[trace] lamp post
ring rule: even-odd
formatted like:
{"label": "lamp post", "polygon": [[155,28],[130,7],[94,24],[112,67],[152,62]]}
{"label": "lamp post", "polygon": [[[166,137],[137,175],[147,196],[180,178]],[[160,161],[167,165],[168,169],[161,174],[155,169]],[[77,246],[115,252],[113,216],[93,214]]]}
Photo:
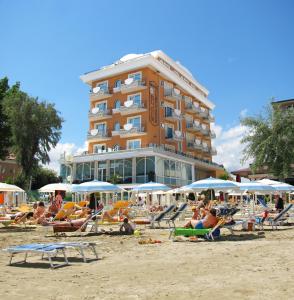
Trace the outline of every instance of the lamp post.
{"label": "lamp post", "polygon": [[[73,178],[73,167],[72,165],[73,159],[72,155],[68,154],[64,154],[64,163],[66,167],[70,169],[70,175],[66,177],[68,183],[72,184]],[[67,174],[67,169],[66,171],[66,176]]]}

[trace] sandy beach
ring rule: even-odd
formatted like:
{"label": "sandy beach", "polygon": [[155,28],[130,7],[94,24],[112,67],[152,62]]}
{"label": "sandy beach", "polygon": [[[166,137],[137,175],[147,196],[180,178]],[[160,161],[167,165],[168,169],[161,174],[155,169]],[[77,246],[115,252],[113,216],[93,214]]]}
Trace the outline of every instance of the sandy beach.
{"label": "sandy beach", "polygon": [[[1,299],[48,299],[52,300],[83,299],[260,299],[293,299],[294,289],[293,285],[294,271],[293,253],[294,243],[294,228],[284,227],[276,231],[265,229],[265,231],[246,232],[238,231],[232,237],[226,230],[222,230],[222,238],[215,242],[200,241],[194,242],[185,241],[175,242],[168,240],[169,231],[165,229],[144,229],[142,237],[101,235],[82,237],[45,237],[45,227],[30,232],[10,231],[1,228],[0,248],[25,243],[59,241],[94,241],[100,243],[97,247],[100,259],[85,264],[77,258],[77,253],[67,250],[72,265],[53,270],[49,269],[47,262],[41,262],[39,257],[28,257],[29,264],[13,266],[8,266],[8,253],[0,252],[0,266],[1,276],[0,283]],[[161,244],[139,245],[140,238],[151,238],[161,240]]]}

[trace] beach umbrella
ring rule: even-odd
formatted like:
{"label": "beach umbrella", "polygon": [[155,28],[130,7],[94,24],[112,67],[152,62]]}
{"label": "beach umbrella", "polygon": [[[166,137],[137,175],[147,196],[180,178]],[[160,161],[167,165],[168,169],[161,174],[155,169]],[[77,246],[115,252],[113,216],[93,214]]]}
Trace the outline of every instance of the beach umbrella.
{"label": "beach umbrella", "polygon": [[167,186],[163,184],[154,182],[147,182],[149,183],[142,184],[135,187],[134,187],[132,191],[135,192],[153,192],[160,191],[164,192],[170,190],[170,187]]}
{"label": "beach umbrella", "polygon": [[144,193],[151,194],[151,195],[157,192],[158,195],[159,193],[163,194],[171,188],[163,184],[154,182],[151,182],[153,181],[147,183],[139,185],[133,188],[132,191],[133,193],[137,193],[137,198],[139,193]]}
{"label": "beach umbrella", "polygon": [[239,188],[236,182],[234,182],[226,180],[218,179],[211,177],[208,178],[196,181],[191,184],[186,186],[184,190],[191,190],[196,191],[211,190],[211,201],[212,199],[212,190],[219,191],[238,190],[239,190]]}
{"label": "beach umbrella", "polygon": [[275,191],[275,188],[272,186],[264,184],[257,182],[248,182],[244,183],[237,183],[241,191],[259,192],[270,193]]}
{"label": "beach umbrella", "polygon": [[239,190],[238,184],[235,182],[230,181],[226,180],[218,179],[211,177],[208,178],[196,181],[191,184],[186,186],[185,189],[198,190],[198,191],[202,190],[206,190],[208,189],[224,191],[231,190]]}
{"label": "beach umbrella", "polygon": [[265,184],[272,186],[275,190],[275,191],[288,192],[294,191],[294,186],[286,183],[272,180],[268,179],[261,179],[263,180],[258,180],[257,182]]}
{"label": "beach umbrella", "polygon": [[25,192],[24,190],[15,185],[8,184],[4,183],[0,183],[0,192]]}
{"label": "beach umbrella", "polygon": [[76,185],[61,183],[51,183],[53,184],[48,184],[44,186],[39,189],[39,192],[47,192],[47,193],[51,192],[60,191],[71,192],[73,188]]}
{"label": "beach umbrella", "polygon": [[85,182],[81,184],[77,185],[75,185],[72,189],[73,192],[85,192],[90,193],[101,192],[108,193],[121,192],[125,190],[116,185],[106,182],[94,180],[94,181]]}

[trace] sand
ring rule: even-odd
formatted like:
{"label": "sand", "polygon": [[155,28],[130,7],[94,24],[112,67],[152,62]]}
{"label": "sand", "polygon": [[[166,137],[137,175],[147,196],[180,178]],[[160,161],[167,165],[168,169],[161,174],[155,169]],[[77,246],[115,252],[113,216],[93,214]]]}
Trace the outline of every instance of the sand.
{"label": "sand", "polygon": [[[132,236],[112,236],[104,235],[85,237],[45,237],[46,232],[44,228],[39,228],[35,231],[27,232],[0,230],[0,249],[12,245],[35,242],[68,241],[93,241],[101,243],[96,247],[101,259],[84,264],[79,258],[73,261],[72,265],[53,270],[49,269],[47,262],[41,262],[38,256],[29,257],[29,264],[14,266],[8,266],[8,253],[0,252],[0,299],[49,299],[53,300],[82,299],[215,299],[294,299],[294,262],[293,258],[294,240],[294,227],[283,227],[275,232],[268,229],[262,232],[237,232],[233,237],[226,230],[222,230],[223,237],[219,241],[213,242],[202,241],[194,242],[185,241],[181,242],[173,242],[168,239],[169,231],[165,229],[144,229],[143,238],[153,238],[161,240],[161,244],[138,245],[139,238]],[[77,253],[69,251],[69,256],[74,257]]]}

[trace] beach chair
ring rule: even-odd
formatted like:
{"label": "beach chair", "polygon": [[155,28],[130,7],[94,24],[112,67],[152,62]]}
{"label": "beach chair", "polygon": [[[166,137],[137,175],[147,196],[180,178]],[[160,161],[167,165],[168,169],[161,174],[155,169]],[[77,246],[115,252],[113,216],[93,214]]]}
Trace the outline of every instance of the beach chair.
{"label": "beach chair", "polygon": [[169,238],[170,240],[172,236],[173,237],[173,241],[175,241],[175,237],[180,236],[191,237],[195,236],[200,237],[202,237],[207,240],[216,240],[214,239],[220,236],[220,227],[225,223],[225,219],[221,218],[213,228],[202,229],[184,228],[174,228],[170,230],[170,234]]}
{"label": "beach chair", "polygon": [[[13,246],[9,247],[5,249],[3,249],[3,251],[8,252],[10,255],[9,265],[18,264],[22,264],[27,262],[27,258],[29,253],[36,253],[41,255],[42,257],[45,256],[47,257],[50,265],[52,269],[59,267],[64,266],[69,264],[65,251],[65,247],[64,245],[52,244],[25,244],[27,245]],[[58,252],[62,252],[62,253],[64,257],[64,263],[60,264],[54,264],[52,260],[52,258],[57,256]],[[25,260],[12,263],[12,259],[16,254],[20,254],[21,253],[25,254],[24,259]]]}
{"label": "beach chair", "polygon": [[277,226],[282,224],[285,220],[285,215],[293,206],[293,204],[289,204],[285,209],[280,212],[277,216],[273,218],[269,218],[268,221],[269,221],[269,225],[272,226],[272,229],[277,229]]}
{"label": "beach chair", "polygon": [[63,206],[58,212],[54,218],[53,220],[61,220],[66,218],[70,216],[72,213],[75,206],[75,203],[73,202],[68,202],[63,205]]}
{"label": "beach chair", "polygon": [[94,225],[91,228],[92,231],[92,228],[96,227],[96,233],[98,225],[97,220],[97,216],[101,213],[103,209],[101,209],[95,213],[90,215],[86,218],[85,218],[74,220],[67,221],[53,222],[50,224],[53,228],[53,232],[59,234],[57,233],[74,232],[85,232],[88,225],[91,221],[95,221]]}
{"label": "beach chair", "polygon": [[155,223],[158,223],[158,227],[160,227],[160,222],[162,222],[172,210],[173,210],[177,207],[174,205],[170,205],[170,206],[165,209],[165,210],[161,212],[157,215],[150,221],[151,227],[151,228],[155,228]]}
{"label": "beach chair", "polygon": [[187,203],[183,203],[178,209],[167,221],[167,222],[169,226],[169,228],[171,228],[171,224],[172,222],[174,229],[175,227],[175,221],[185,210],[188,204]]}

